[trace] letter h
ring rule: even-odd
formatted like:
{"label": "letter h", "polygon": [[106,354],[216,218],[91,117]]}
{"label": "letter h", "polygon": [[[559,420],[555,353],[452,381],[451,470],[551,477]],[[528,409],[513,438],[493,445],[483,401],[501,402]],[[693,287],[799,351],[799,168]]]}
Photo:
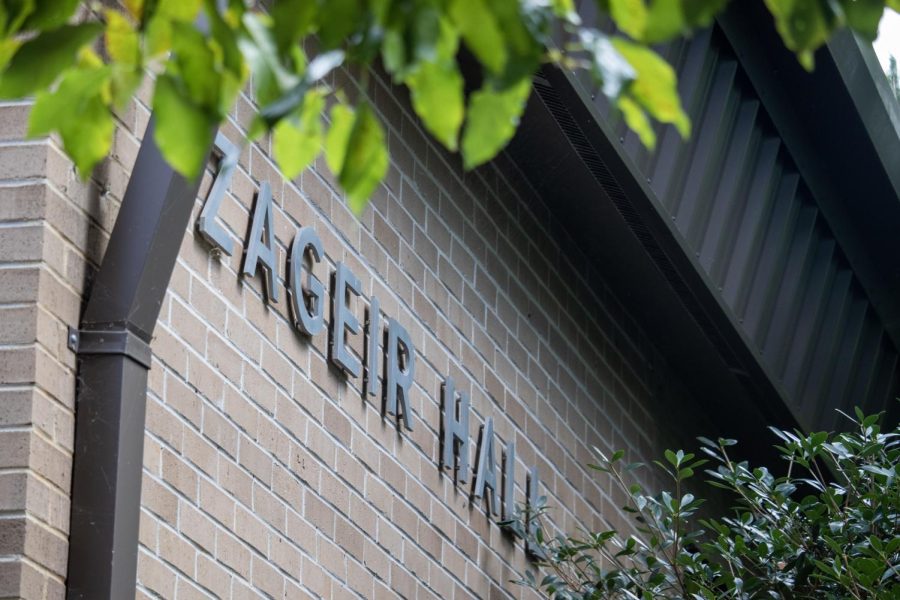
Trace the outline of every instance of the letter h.
{"label": "letter h", "polygon": [[456,393],[452,377],[448,376],[442,386],[442,422],[441,441],[442,445],[441,464],[444,469],[452,469],[456,466],[455,477],[455,482],[465,484],[468,480],[469,456],[469,395],[463,392]]}

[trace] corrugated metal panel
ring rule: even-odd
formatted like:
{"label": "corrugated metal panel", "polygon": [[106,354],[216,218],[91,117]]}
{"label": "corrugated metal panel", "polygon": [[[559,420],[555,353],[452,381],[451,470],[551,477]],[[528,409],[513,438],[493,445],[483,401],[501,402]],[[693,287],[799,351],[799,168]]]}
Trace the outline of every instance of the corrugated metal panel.
{"label": "corrugated metal panel", "polygon": [[681,95],[695,127],[691,139],[684,143],[672,127],[658,128],[658,150],[647,152],[600,95],[593,96],[598,114],[605,116],[638,171],[642,172],[656,195],[656,208],[676,225],[685,252],[694,256],[711,289],[718,295],[800,422],[809,429],[835,425],[834,409],[852,410],[853,405],[884,406],[897,386],[897,354],[867,298],[780,139],[731,50],[715,31],[707,31],[690,40],[662,50],[678,69]]}

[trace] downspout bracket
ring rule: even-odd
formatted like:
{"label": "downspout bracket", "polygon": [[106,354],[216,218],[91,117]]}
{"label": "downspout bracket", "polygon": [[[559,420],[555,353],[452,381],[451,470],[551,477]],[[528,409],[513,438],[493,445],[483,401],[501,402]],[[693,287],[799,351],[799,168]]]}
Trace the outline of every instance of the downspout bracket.
{"label": "downspout bracket", "polygon": [[125,329],[111,330],[106,329],[102,330],[82,330],[78,332],[76,342],[78,355],[124,355],[150,370],[152,353],[149,344],[129,330]]}
{"label": "downspout bracket", "polygon": [[79,330],[71,326],[68,326],[67,331],[67,348],[74,353],[78,354],[79,342]]}

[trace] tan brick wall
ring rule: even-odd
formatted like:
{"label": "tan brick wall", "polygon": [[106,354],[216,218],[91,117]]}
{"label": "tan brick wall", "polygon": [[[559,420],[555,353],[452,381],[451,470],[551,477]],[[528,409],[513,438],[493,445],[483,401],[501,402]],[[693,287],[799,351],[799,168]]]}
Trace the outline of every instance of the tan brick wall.
{"label": "tan brick wall", "polygon": [[[402,95],[376,79],[368,93],[388,125],[392,171],[360,219],[352,216],[323,163],[285,184],[261,145],[246,147],[220,213],[238,248],[230,260],[213,256],[193,227],[203,201],[198,198],[156,329],[147,408],[137,596],[143,598],[275,597],[452,598],[527,596],[510,582],[528,565],[520,544],[511,543],[479,503],[439,471],[440,384],[448,373],[471,398],[472,465],[479,424],[492,415],[499,449],[509,440],[516,440],[516,500],[523,501],[526,469],[536,464],[560,525],[621,523],[620,498],[586,468],[592,446],[628,449],[632,457],[650,459],[677,442],[673,405],[692,416],[690,401],[633,318],[556,223],[546,202],[534,196],[507,158],[469,174],[421,133]],[[88,186],[77,181],[53,142],[22,143],[24,106],[0,107],[0,175],[4,199],[0,204],[0,383],[0,476],[11,485],[0,485],[0,597],[62,597],[64,583],[73,426],[74,356],[65,348],[65,327],[78,321],[81,298],[110,230],[149,115],[146,91],[121,119],[113,154]],[[361,399],[362,380],[343,377],[327,361],[327,334],[306,339],[289,324],[284,280],[285,256],[296,228],[313,225],[327,253],[315,272],[323,282],[341,260],[361,279],[363,296],[378,296],[384,316],[396,318],[410,333],[418,354],[412,402],[416,429],[398,434],[392,420],[382,418],[379,400]],[[254,194],[262,180],[273,186],[281,303],[266,307],[260,278],[242,280],[238,272]],[[224,133],[237,143],[252,114],[252,104],[243,97]],[[362,356],[362,335],[349,338],[353,349]],[[213,176],[206,174],[200,196],[205,197]],[[364,300],[353,307],[362,322]]]}
{"label": "tan brick wall", "polygon": [[[507,159],[468,175],[421,133],[406,105],[378,82],[368,92],[388,125],[392,172],[360,219],[353,218],[323,164],[284,184],[262,145],[246,148],[220,213],[239,250],[230,258],[216,258],[192,228],[185,239],[154,342],[148,411],[138,588],[145,597],[333,597],[482,598],[526,595],[510,582],[527,566],[521,545],[512,543],[467,492],[439,472],[440,384],[447,373],[472,397],[472,463],[479,424],[493,415],[499,449],[510,438],[517,442],[516,499],[523,501],[526,468],[536,464],[561,524],[620,522],[620,498],[585,468],[592,446],[629,449],[632,457],[652,458],[677,437],[661,423],[674,424],[668,402],[691,406],[639,327],[556,224],[546,204],[532,195]],[[378,296],[384,315],[398,319],[410,332],[417,351],[414,431],[398,433],[391,419],[382,418],[379,400],[361,400],[362,379],[346,379],[327,362],[327,334],[308,339],[289,324],[284,279],[285,258],[297,227],[312,225],[324,243],[327,264],[315,268],[323,281],[341,260],[361,279],[364,297]],[[238,273],[255,190],[263,180],[272,184],[281,302],[266,307],[260,278],[242,280]],[[235,142],[253,109],[243,98],[235,121],[222,130]],[[360,334],[349,343],[361,357],[364,339]],[[364,301],[358,301],[353,311],[362,322]],[[212,183],[207,174],[201,198]]]}
{"label": "tan brick wall", "polygon": [[[74,431],[75,356],[67,347],[67,327],[78,323],[82,295],[91,273],[91,264],[100,256],[117,209],[113,194],[103,194],[96,182],[80,182],[54,140],[25,140],[28,103],[0,103],[0,598],[63,598],[68,548],[71,472]],[[98,170],[98,180],[124,180],[125,169],[115,157]]]}

